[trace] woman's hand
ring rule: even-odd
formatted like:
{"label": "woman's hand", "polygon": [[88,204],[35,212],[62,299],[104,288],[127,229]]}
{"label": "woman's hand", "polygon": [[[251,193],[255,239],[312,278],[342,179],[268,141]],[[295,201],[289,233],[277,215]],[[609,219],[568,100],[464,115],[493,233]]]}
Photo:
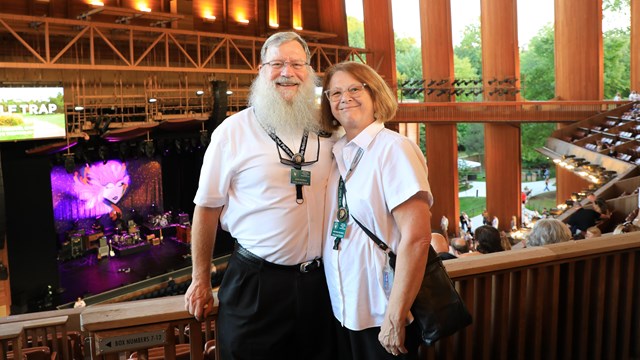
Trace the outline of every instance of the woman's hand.
{"label": "woman's hand", "polygon": [[[402,354],[405,354],[409,351],[404,347],[405,335],[405,325],[397,323],[395,324],[387,317],[385,317],[378,338],[379,341],[386,351],[395,356]],[[404,321],[400,322],[404,324]]]}

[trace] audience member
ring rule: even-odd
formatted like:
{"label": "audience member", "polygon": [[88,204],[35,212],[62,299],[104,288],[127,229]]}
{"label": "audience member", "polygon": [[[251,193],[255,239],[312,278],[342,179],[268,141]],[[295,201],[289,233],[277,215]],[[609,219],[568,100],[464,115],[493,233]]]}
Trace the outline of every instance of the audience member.
{"label": "audience member", "polygon": [[442,234],[446,237],[444,238],[448,238],[448,231],[449,221],[447,217],[443,215],[441,219],[441,228]]}
{"label": "audience member", "polygon": [[567,222],[569,224],[571,233],[572,235],[576,235],[578,233],[586,231],[589,228],[596,225],[601,218],[600,208],[594,202],[594,207],[593,209],[581,207],[574,213],[570,216]]}
{"label": "audience member", "polygon": [[511,250],[512,246],[509,237],[506,232],[502,231],[500,233],[501,241],[501,245],[504,250]]}
{"label": "audience member", "polygon": [[559,220],[551,218],[541,219],[536,222],[527,237],[527,246],[532,247],[545,245],[562,242],[565,242],[571,239],[571,233],[566,224]]}
{"label": "audience member", "polygon": [[460,219],[460,226],[461,230],[465,231],[471,228],[471,222],[468,216],[465,212],[461,212]]}
{"label": "audience member", "polygon": [[638,101],[640,98],[640,97],[636,92],[635,90],[631,90],[630,94],[629,95],[629,100],[632,101]]}
{"label": "audience member", "polygon": [[632,224],[630,223],[622,223],[624,224],[620,224],[614,229],[613,233],[614,235],[628,233],[633,232],[640,231],[640,227]]}
{"label": "audience member", "polygon": [[484,225],[477,228],[475,232],[475,239],[477,242],[477,251],[483,254],[504,251],[504,249],[501,244],[502,241],[499,232],[495,227]]}
{"label": "audience member", "polygon": [[444,260],[454,259],[458,257],[450,253],[449,244],[443,235],[436,233],[431,233],[431,245],[434,249],[437,254],[437,256]]}
{"label": "audience member", "polygon": [[81,308],[86,307],[86,304],[82,297],[78,297],[73,307],[76,308]]}
{"label": "audience member", "polygon": [[616,92],[616,94],[613,99],[615,101],[621,101],[622,99],[621,94],[620,92]]}
{"label": "audience member", "polygon": [[469,244],[465,239],[457,237],[452,240],[451,245],[453,249],[454,254],[458,257],[464,257],[474,253],[469,253]]}
{"label": "audience member", "polygon": [[497,216],[494,216],[491,223],[491,226],[495,228],[496,229],[500,228],[499,227],[499,220]]}
{"label": "audience member", "polygon": [[482,217],[483,225],[489,225],[491,224],[489,216],[489,211],[488,213],[487,209],[484,209],[482,213]]}
{"label": "audience member", "polygon": [[596,226],[594,226],[587,229],[585,235],[585,239],[600,237],[602,233],[601,234],[601,230]]}

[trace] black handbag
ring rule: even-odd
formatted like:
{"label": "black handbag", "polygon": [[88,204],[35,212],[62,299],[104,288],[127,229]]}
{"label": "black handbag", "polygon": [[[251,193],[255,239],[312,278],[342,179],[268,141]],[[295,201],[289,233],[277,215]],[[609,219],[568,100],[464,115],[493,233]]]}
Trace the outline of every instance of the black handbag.
{"label": "black handbag", "polygon": [[[444,337],[449,336],[461,330],[472,323],[472,317],[446,271],[441,260],[430,245],[427,265],[421,286],[411,308],[411,312],[420,327],[420,340],[429,346]],[[390,266],[395,270],[396,254],[382,241],[374,234],[360,223],[356,218],[352,216],[354,220],[377,245],[389,255]]]}

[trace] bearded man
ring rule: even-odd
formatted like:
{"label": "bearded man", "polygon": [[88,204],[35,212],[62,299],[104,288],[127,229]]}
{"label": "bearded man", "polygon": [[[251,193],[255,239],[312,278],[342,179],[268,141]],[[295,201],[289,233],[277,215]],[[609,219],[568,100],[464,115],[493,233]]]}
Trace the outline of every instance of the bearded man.
{"label": "bearded man", "polygon": [[336,139],[320,131],[318,108],[315,101],[316,76],[309,65],[310,53],[304,40],[290,31],[270,36],[262,46],[260,71],[251,88],[250,107],[228,118],[215,130],[205,155],[195,200],[191,245],[193,265],[192,282],[185,295],[185,308],[198,319],[206,317],[214,306],[210,278],[210,265],[218,221],[237,241],[218,293],[219,301],[217,343],[222,359],[333,359],[332,312],[321,259],[325,186],[332,163],[331,148]]}

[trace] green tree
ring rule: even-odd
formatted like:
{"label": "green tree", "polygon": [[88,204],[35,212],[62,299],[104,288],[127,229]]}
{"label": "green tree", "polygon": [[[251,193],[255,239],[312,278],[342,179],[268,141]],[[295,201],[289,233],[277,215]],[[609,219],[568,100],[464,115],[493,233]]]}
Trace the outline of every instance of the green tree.
{"label": "green tree", "polygon": [[626,97],[630,91],[630,32],[628,28],[626,29],[615,29],[607,31],[603,34],[604,62],[604,99],[612,99],[617,91]]}
{"label": "green tree", "polygon": [[458,143],[462,153],[463,152],[467,155],[480,154],[484,154],[484,125],[481,123],[458,123],[457,129],[458,131]]}
{"label": "green tree", "polygon": [[[396,36],[395,41],[396,63],[397,75],[398,83],[401,84],[409,80],[415,80],[422,79],[422,59],[421,48],[416,44],[416,40],[413,38],[399,38]],[[398,97],[403,100],[410,99],[423,99],[423,94],[413,94],[405,92],[404,94],[398,94]],[[420,85],[415,86],[423,88],[424,84]]]}
{"label": "green tree", "polygon": [[523,123],[521,126],[521,148],[522,164],[523,168],[534,168],[549,164],[548,158],[536,151],[535,149],[543,147],[547,139],[556,128],[556,123]]}
{"label": "green tree", "polygon": [[[454,53],[454,63],[455,79],[475,79],[479,78],[478,69],[474,68],[469,58],[461,58]],[[482,101],[482,94],[478,90],[482,89],[480,85],[467,84],[469,85],[462,85],[462,88],[467,90],[462,94],[456,96],[456,101],[461,102],[478,101]],[[471,94],[472,90],[476,92],[476,94]]]}
{"label": "green tree", "polygon": [[606,13],[606,11],[615,12],[619,12],[629,8],[630,6],[630,0],[603,0],[603,9]]}
{"label": "green tree", "polygon": [[348,42],[350,47],[361,48],[365,48],[365,44],[364,27],[363,22],[352,16],[347,16]]}
{"label": "green tree", "polygon": [[547,24],[530,40],[528,48],[520,53],[520,59],[521,78],[520,85],[524,98],[528,100],[548,100],[555,97],[555,76],[554,53],[554,32],[551,24]]}
{"label": "green tree", "polygon": [[[473,68],[478,76],[482,76],[482,62],[481,41],[480,24],[477,22],[466,26],[463,32],[463,37],[459,45],[454,47],[454,54],[461,59],[467,58]],[[456,68],[455,72],[457,78],[463,78],[458,75],[458,69]]]}

